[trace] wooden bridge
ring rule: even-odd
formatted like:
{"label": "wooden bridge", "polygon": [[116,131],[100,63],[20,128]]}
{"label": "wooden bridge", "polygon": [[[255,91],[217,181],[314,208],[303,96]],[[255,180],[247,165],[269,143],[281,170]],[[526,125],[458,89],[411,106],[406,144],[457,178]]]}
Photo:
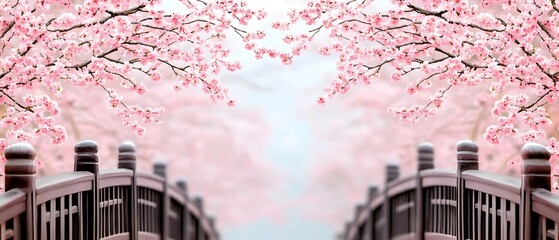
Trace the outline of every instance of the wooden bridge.
{"label": "wooden bridge", "polygon": [[119,148],[117,169],[99,171],[96,142],[84,141],[75,145],[75,172],[36,179],[36,165],[34,161],[35,151],[31,145],[22,143],[9,146],[4,153],[7,159],[5,167],[5,193],[0,194],[0,240],[28,240],[40,239],[59,240],[84,239],[88,240],[107,239],[131,239],[217,240],[219,236],[214,227],[214,220],[204,214],[202,198],[191,199],[188,195],[186,181],[179,181],[176,185],[167,182],[166,175],[166,166],[162,163],[155,163],[152,174],[136,171],[136,158],[134,144],[124,142]]}
{"label": "wooden bridge", "polygon": [[[214,220],[204,214],[202,199],[188,197],[186,182],[168,183],[164,163],[156,163],[152,174],[136,172],[136,158],[134,144],[124,143],[119,148],[117,169],[99,171],[96,142],[82,141],[75,146],[75,172],[36,179],[35,151],[30,144],[14,144],[6,149],[5,182],[6,192],[0,195],[0,240],[49,239],[93,239],[147,239],[218,240],[219,235],[214,226]],[[338,238],[344,240],[430,239],[521,240],[559,240],[559,195],[550,191],[551,171],[549,162],[550,154],[543,145],[527,144],[522,149],[522,174],[521,179],[478,171],[478,147],[472,141],[463,141],[457,144],[457,170],[433,169],[433,147],[429,144],[420,145],[418,153],[418,172],[414,175],[400,178],[398,165],[387,165],[386,187],[381,190],[375,186],[370,186],[366,203],[358,206],[353,220],[347,223],[345,230]]]}
{"label": "wooden bridge", "polygon": [[433,169],[433,147],[429,144],[420,144],[418,154],[418,171],[415,175],[399,178],[398,165],[387,165],[386,186],[382,190],[372,185],[368,190],[368,198],[365,204],[358,205],[353,220],[346,223],[344,232],[337,239],[348,240],[431,239],[442,240],[447,239],[498,240],[559,240],[559,194],[550,192],[551,173],[549,160],[550,154],[544,146],[531,143],[525,145],[521,150],[523,159],[520,179],[491,173],[478,170],[478,148],[472,141],[463,141],[457,144],[457,170]]}

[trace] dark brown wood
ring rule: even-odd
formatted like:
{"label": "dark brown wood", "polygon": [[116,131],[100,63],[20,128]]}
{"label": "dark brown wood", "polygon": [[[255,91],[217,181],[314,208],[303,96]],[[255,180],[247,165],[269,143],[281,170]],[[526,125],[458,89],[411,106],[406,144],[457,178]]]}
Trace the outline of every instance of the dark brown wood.
{"label": "dark brown wood", "polygon": [[418,163],[416,179],[415,202],[415,240],[423,240],[425,232],[424,215],[424,208],[422,207],[424,203],[424,194],[422,183],[421,171],[425,170],[434,169],[434,149],[432,143],[421,143],[418,147]]}
{"label": "dark brown wood", "polygon": [[214,236],[215,240],[218,240],[219,238],[218,232],[216,230],[216,221],[215,217],[209,215],[207,219],[211,229],[211,235]]}
{"label": "dark brown wood", "polygon": [[99,175],[98,158],[97,154],[98,150],[98,145],[93,141],[88,140],[77,143],[74,148],[75,154],[74,161],[75,159],[75,172],[82,171],[90,172],[94,174],[94,178],[92,182],[92,190],[86,193],[83,199],[87,202],[82,211],[83,220],[80,227],[83,231],[81,234],[82,239],[91,240],[95,240],[99,239],[99,228],[100,224],[99,219]]}
{"label": "dark brown wood", "polygon": [[434,148],[432,144],[431,143],[423,142],[425,143],[421,143],[418,147],[418,172],[423,171],[421,170],[433,169],[434,167]]}
{"label": "dark brown wood", "polygon": [[360,239],[363,237],[364,233],[362,230],[364,226],[360,225],[362,224],[359,220],[359,218],[362,212],[366,209],[364,205],[362,204],[358,204],[357,206],[356,204],[355,210],[353,224],[356,224],[357,226],[355,229],[354,238],[356,239]]}
{"label": "dark brown wood", "polygon": [[344,231],[343,236],[344,234],[344,239],[350,240],[349,233],[350,229],[352,226],[352,222],[349,221],[345,223],[344,227]]}
{"label": "dark brown wood", "polygon": [[[184,240],[190,240],[190,231],[194,230],[190,228],[190,212],[188,211],[188,207],[184,207],[183,210],[184,221],[183,222],[183,232],[182,236]],[[182,178],[178,179],[176,183],[177,185],[182,191],[185,199],[189,199],[188,196],[188,184],[186,180],[187,179]]]}
{"label": "dark brown wood", "polygon": [[[365,235],[366,233],[365,239],[372,239],[374,235],[375,228],[373,218],[371,217],[370,216],[372,216],[372,209],[366,208],[367,213],[369,216],[368,218],[367,216],[366,225],[366,230]],[[367,202],[366,206],[371,206],[372,204],[372,200],[380,193],[379,188],[377,185],[370,185],[368,189]]]}
{"label": "dark brown wood", "polygon": [[[390,202],[388,187],[384,188],[384,196],[386,200],[383,204],[383,219],[384,225],[383,240],[387,240],[391,238],[391,234],[393,230],[392,228],[391,209],[391,200]],[[386,187],[391,182],[396,180],[399,176],[399,168],[398,164],[392,163],[386,164]]]}
{"label": "dark brown wood", "polygon": [[388,163],[386,166],[386,184],[387,184],[399,178],[399,165],[395,163]]}
{"label": "dark brown wood", "polygon": [[165,161],[156,161],[153,168],[154,174],[161,177],[164,181],[163,196],[160,214],[159,218],[159,229],[161,229],[161,234],[160,232],[161,239],[168,239],[169,233],[169,220],[167,214],[170,210],[170,200],[168,192],[167,181],[167,175],[166,171],[167,167]]}
{"label": "dark brown wood", "polygon": [[[88,239],[142,239],[211,240],[219,238],[214,218],[206,218],[203,213],[203,204],[199,198],[194,205],[186,193],[186,183],[179,184],[184,189],[166,183],[165,166],[156,164],[154,172],[158,175],[136,172],[136,158],[134,145],[128,141],[119,147],[119,169],[107,169],[99,172],[96,142],[90,141],[82,141],[75,145],[75,172],[43,177],[35,181],[34,149],[28,144],[18,144],[8,147],[5,153],[8,160],[6,167],[6,184],[8,191],[0,194],[0,239],[20,240],[25,239],[59,240]],[[191,220],[196,223],[196,228],[191,228],[199,239],[191,238],[183,227]]]}
{"label": "dark brown wood", "polygon": [[520,235],[522,240],[538,239],[538,219],[536,214],[532,214],[532,192],[538,189],[544,189],[550,192],[550,184],[551,168],[549,162],[551,155],[545,146],[533,143],[527,143],[521,150],[523,159],[521,171],[522,175],[521,191],[520,218]]}
{"label": "dark brown wood", "polygon": [[[452,239],[505,240],[536,240],[559,239],[559,195],[550,191],[551,172],[549,162],[550,154],[544,146],[531,143],[525,145],[522,151],[523,162],[521,179],[478,170],[478,149],[474,142],[463,141],[457,144],[457,169],[453,171],[430,169],[428,161],[432,159],[433,152],[427,144],[419,147],[417,176],[410,176],[396,179],[397,166],[387,167],[386,186],[381,194],[368,194],[367,205],[358,213],[359,217],[346,224],[342,239],[349,240],[423,239],[428,240]],[[414,218],[410,212],[411,208],[417,214]],[[413,218],[424,223],[413,222]],[[368,234],[365,226],[371,230]],[[410,187],[410,183],[417,184]],[[416,229],[410,230],[415,225]]]}
{"label": "dark brown wood", "polygon": [[379,187],[376,185],[370,185],[368,189],[367,199],[367,203],[371,203],[370,202],[379,192]]}
{"label": "dark brown wood", "polygon": [[10,146],[5,149],[5,156],[7,160],[5,167],[5,187],[8,192],[13,189],[17,189],[25,194],[26,198],[25,203],[25,214],[21,215],[22,219],[15,220],[15,222],[23,223],[21,226],[22,232],[13,234],[23,234],[20,237],[24,239],[37,239],[37,233],[36,190],[35,184],[36,174],[36,165],[34,161],[35,155],[35,150],[29,143],[19,143]]}
{"label": "dark brown wood", "polygon": [[128,209],[128,225],[129,239],[134,240],[138,239],[137,233],[138,231],[138,223],[137,219],[138,209],[138,195],[137,188],[136,165],[137,158],[136,155],[136,150],[135,145],[131,142],[124,142],[119,146],[118,153],[118,168],[131,170],[133,173],[132,178],[132,182],[129,188],[129,195],[125,196],[128,200],[125,202],[131,203],[126,206]]}
{"label": "dark brown wood", "polygon": [[203,198],[200,196],[196,196],[193,200],[194,205],[199,209],[200,214],[195,236],[196,236],[197,239],[195,240],[206,240],[204,234],[204,230],[202,222],[203,221],[201,220],[205,218],[204,209],[204,205]]}
{"label": "dark brown wood", "polygon": [[471,221],[465,219],[466,215],[464,214],[468,211],[466,208],[471,206],[471,202],[469,202],[469,199],[465,199],[460,196],[465,196],[465,190],[464,181],[462,175],[464,171],[471,170],[478,170],[478,148],[476,144],[472,141],[468,140],[463,140],[457,144],[457,193],[459,197],[457,199],[457,215],[455,220],[458,227],[457,230],[457,240],[471,239],[472,237],[470,232],[465,232],[465,229],[469,230],[472,228]]}

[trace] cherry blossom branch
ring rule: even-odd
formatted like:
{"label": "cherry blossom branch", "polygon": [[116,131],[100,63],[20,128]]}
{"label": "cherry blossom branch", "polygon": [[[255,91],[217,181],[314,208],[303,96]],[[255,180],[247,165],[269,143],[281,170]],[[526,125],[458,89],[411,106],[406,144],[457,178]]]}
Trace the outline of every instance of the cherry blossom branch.
{"label": "cherry blossom branch", "polygon": [[[51,29],[47,31],[54,32],[68,32],[74,30],[74,29],[83,28],[87,26],[95,25],[99,24],[103,24],[109,20],[118,16],[122,16],[134,14],[134,13],[138,12],[146,6],[144,5],[141,5],[134,7],[124,11],[118,12],[113,12],[108,10],[105,12],[109,14],[109,16],[99,20],[92,23],[83,23],[72,26],[65,29]],[[49,20],[46,25],[47,27],[51,25],[52,23],[56,18],[52,18],[54,19]]]}
{"label": "cherry blossom branch", "polygon": [[549,90],[548,91],[538,97],[534,102],[527,106],[522,106],[518,111],[518,113],[529,110],[530,109],[535,106],[543,99],[553,91]]}
{"label": "cherry blossom branch", "polygon": [[421,8],[410,4],[406,5],[413,11],[428,16],[433,16],[438,17],[442,19],[451,24],[455,24],[463,26],[466,26],[477,29],[487,32],[502,32],[505,30],[503,29],[488,29],[475,24],[466,24],[459,22],[449,20],[443,16],[444,14],[448,12],[447,10],[443,10],[438,12],[430,11]]}
{"label": "cherry blossom branch", "polygon": [[16,100],[9,94],[8,94],[3,90],[0,89],[0,93],[5,96],[9,98],[12,102],[22,109],[29,112],[34,113],[32,106],[25,106],[20,103]]}
{"label": "cherry blossom branch", "polygon": [[15,21],[11,21],[13,22],[10,22],[6,28],[6,29],[3,30],[1,34],[0,32],[0,40],[2,37],[3,39],[5,35],[12,29],[15,24]]}

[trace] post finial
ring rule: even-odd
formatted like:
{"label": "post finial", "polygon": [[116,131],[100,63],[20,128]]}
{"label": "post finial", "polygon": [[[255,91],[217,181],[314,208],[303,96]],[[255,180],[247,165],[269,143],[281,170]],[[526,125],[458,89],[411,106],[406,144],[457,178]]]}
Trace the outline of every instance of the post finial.
{"label": "post finial", "polygon": [[98,146],[96,142],[89,140],[84,140],[86,141],[81,141],[76,144],[74,148],[75,154],[75,163],[77,164],[84,163],[82,164],[92,163],[96,164],[98,163],[98,159],[97,155],[98,151]]}
{"label": "post finial", "polygon": [[368,189],[368,193],[367,198],[369,202],[379,191],[379,187],[376,185],[370,185]]}
{"label": "post finial", "polygon": [[34,160],[36,153],[34,148],[31,144],[22,142],[23,143],[19,143],[13,144],[9,146],[5,149],[5,156],[7,160],[18,160],[23,159],[30,160]]}
{"label": "post finial", "polygon": [[203,198],[201,196],[197,196],[195,197],[194,197],[193,201],[196,207],[197,206],[199,208],[200,212],[204,213],[203,208]]}
{"label": "post finial", "polygon": [[[36,239],[37,233],[37,213],[36,190],[35,180],[36,178],[36,165],[34,161],[36,153],[34,148],[28,143],[19,143],[8,146],[5,150],[5,156],[7,160],[5,167],[5,184],[6,190],[18,189],[26,194],[25,205],[25,210],[22,214],[26,219],[19,224],[25,227],[21,239]],[[16,239],[18,236],[18,232],[16,232]]]}
{"label": "post finial", "polygon": [[425,143],[421,143],[418,147],[418,172],[424,170],[429,169],[433,169],[434,167],[434,148],[432,144],[431,143],[423,142]]}
{"label": "post finial", "polygon": [[364,209],[365,209],[365,205],[361,204],[358,204],[355,209],[355,222],[359,222],[358,221],[359,216]]}
{"label": "post finial", "polygon": [[469,140],[462,140],[457,145],[457,162],[458,172],[462,172],[468,170],[479,170],[478,159],[478,147],[473,141]]}
{"label": "post finial", "polygon": [[399,165],[396,163],[388,163],[386,166],[386,183],[388,183],[398,178],[399,176]]}
{"label": "post finial", "polygon": [[164,178],[166,177],[166,167],[167,169],[166,162],[163,160],[159,159],[154,162],[153,169],[154,174],[155,174]]}
{"label": "post finial", "polygon": [[5,184],[6,190],[17,188],[25,192],[33,191],[36,171],[36,165],[34,161],[36,153],[32,145],[28,143],[17,143],[9,146],[5,149],[5,156],[7,160],[5,166]]}
{"label": "post finial", "polygon": [[539,235],[538,230],[533,219],[538,219],[533,209],[532,193],[537,189],[551,190],[551,167],[549,161],[551,155],[544,145],[533,143],[526,143],[521,150],[521,154],[523,159],[521,169],[521,190],[520,213],[520,233],[521,239],[536,239]]}
{"label": "post finial", "polygon": [[129,141],[126,141],[121,144],[118,149],[119,153],[118,154],[118,168],[120,168],[129,169],[134,171],[136,168],[136,159],[137,161],[136,152],[136,148],[133,142]]}
{"label": "post finial", "polygon": [[176,185],[185,192],[189,191],[188,190],[188,183],[186,179],[184,178],[179,178],[178,180],[177,178]]}
{"label": "post finial", "polygon": [[211,216],[208,216],[208,222],[211,228],[214,229],[215,229],[216,221],[215,217]]}
{"label": "post finial", "polygon": [[533,143],[526,143],[521,150],[523,160],[521,170],[523,176],[537,177],[546,181],[536,183],[531,181],[531,184],[537,184],[539,188],[544,188],[550,191],[551,167],[549,161],[551,154],[545,146],[539,144]]}

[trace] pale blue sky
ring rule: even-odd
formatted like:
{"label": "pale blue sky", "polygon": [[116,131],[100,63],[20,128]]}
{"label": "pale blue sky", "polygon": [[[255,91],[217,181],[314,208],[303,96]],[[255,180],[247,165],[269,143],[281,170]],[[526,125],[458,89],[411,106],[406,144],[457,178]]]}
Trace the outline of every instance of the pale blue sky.
{"label": "pale blue sky", "polygon": [[[235,74],[244,77],[243,81],[248,81],[252,84],[258,85],[257,89],[246,87],[246,83],[228,83],[233,95],[239,96],[237,104],[257,108],[272,128],[271,137],[267,151],[268,159],[272,161],[282,173],[287,174],[284,191],[281,195],[281,201],[289,202],[301,198],[309,180],[307,174],[312,154],[312,132],[308,122],[297,114],[302,105],[313,105],[325,82],[322,77],[328,65],[335,66],[333,61],[308,54],[296,60],[295,64],[286,67],[277,61],[261,61],[255,62]],[[309,240],[332,239],[339,227],[325,224],[301,214],[302,210],[295,207],[286,210],[286,219],[280,223],[265,220],[233,229],[223,231],[222,234],[225,240]],[[305,94],[306,89],[316,93]]]}
{"label": "pale blue sky", "polygon": [[[231,94],[237,101],[237,105],[252,108],[261,113],[263,118],[271,128],[271,138],[266,152],[268,158],[287,179],[280,195],[280,201],[288,203],[301,198],[310,179],[307,174],[311,163],[313,144],[313,134],[309,121],[301,117],[300,112],[306,110],[310,106],[320,107],[315,101],[335,73],[335,58],[326,58],[307,52],[295,59],[293,64],[288,66],[283,65],[278,59],[255,60],[253,54],[237,47],[232,49],[231,55],[233,59],[240,61],[243,66],[242,70],[231,73],[225,73],[220,77],[224,80],[222,84],[229,88]],[[341,230],[345,219],[340,219],[339,223],[330,225],[304,215],[301,206],[293,206],[286,209],[284,221],[280,222],[263,219],[254,223],[229,229],[220,229],[222,239],[227,240],[315,240],[334,239],[335,235]],[[248,0],[249,7],[256,9],[265,8],[268,13],[268,19],[256,25],[249,26],[247,30],[262,29],[269,29],[273,20],[286,19],[285,14],[291,8],[305,6],[306,0]],[[268,37],[261,43],[269,47],[281,50],[283,33],[276,31],[266,31]],[[165,8],[177,11],[180,7],[174,4],[175,0],[167,0]],[[242,46],[242,42],[233,40],[229,46]],[[385,7],[387,0],[379,1],[379,5]],[[297,31],[308,31],[307,27],[295,29]],[[249,208],[246,213],[251,213]],[[348,212],[348,218],[352,213]]]}

